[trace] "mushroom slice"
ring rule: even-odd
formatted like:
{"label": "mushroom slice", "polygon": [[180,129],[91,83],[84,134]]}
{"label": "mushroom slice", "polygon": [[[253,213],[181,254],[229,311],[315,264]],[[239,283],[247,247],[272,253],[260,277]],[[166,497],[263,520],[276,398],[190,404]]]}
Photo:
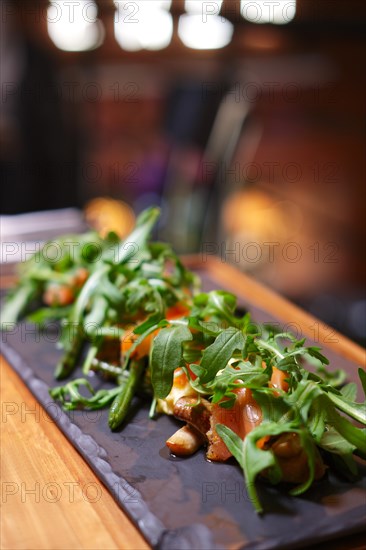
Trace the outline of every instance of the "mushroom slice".
{"label": "mushroom slice", "polygon": [[175,417],[186,422],[206,438],[206,434],[210,428],[211,405],[207,400],[201,398],[199,402],[197,397],[181,397],[175,404],[173,412]]}
{"label": "mushroom slice", "polygon": [[172,453],[179,456],[188,456],[193,454],[203,445],[204,441],[204,436],[198,432],[193,428],[187,424],[175,432],[166,442],[166,444]]}

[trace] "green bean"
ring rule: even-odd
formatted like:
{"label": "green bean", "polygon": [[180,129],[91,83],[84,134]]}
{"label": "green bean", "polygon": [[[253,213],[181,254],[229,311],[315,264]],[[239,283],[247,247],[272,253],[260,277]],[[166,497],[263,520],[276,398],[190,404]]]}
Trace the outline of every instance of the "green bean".
{"label": "green bean", "polygon": [[80,327],[74,328],[74,333],[71,332],[73,327],[71,326],[66,329],[68,333],[67,340],[65,347],[65,351],[63,356],[56,367],[54,375],[57,380],[60,380],[68,377],[75,368],[78,359],[84,342],[84,335],[83,331]]}
{"label": "green bean", "polygon": [[139,384],[145,369],[145,359],[134,362],[131,362],[129,376],[125,384],[122,385],[121,392],[117,395],[112,404],[110,409],[108,422],[111,429],[116,430],[122,423],[126,417],[129,407],[131,401]]}

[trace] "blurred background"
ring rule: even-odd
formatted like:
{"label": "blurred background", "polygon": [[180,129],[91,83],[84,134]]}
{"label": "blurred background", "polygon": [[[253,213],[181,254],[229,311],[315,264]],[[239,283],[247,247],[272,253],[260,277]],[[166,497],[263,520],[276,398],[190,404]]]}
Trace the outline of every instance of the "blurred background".
{"label": "blurred background", "polygon": [[[28,218],[11,216],[37,211],[76,208],[83,212],[83,219],[102,230],[113,228],[124,235],[132,227],[136,214],[148,205],[159,204],[163,210],[157,237],[171,241],[180,254],[199,253],[204,260],[213,255],[246,271],[355,340],[365,344],[366,329],[365,268],[366,225],[365,220],[365,65],[364,26],[366,15],[364,0],[255,0],[131,0],[1,0],[1,216],[3,232],[13,222],[25,232]],[[77,210],[66,210],[59,216],[63,230],[78,226]],[[51,216],[55,230],[56,216]]]}

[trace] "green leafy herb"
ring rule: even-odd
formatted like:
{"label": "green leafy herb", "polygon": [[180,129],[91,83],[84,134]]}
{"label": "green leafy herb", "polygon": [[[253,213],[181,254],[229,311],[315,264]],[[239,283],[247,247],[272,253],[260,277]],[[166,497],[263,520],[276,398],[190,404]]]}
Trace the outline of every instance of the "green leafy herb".
{"label": "green leafy herb", "polygon": [[182,364],[183,350],[182,346],[184,342],[192,339],[191,331],[184,325],[174,325],[167,328],[163,328],[156,337],[154,343],[151,356],[151,378],[154,391],[154,395],[158,398],[165,398],[170,392],[173,382],[174,370]]}
{"label": "green leafy herb", "polygon": [[204,350],[200,366],[200,383],[205,384],[214,378],[221,369],[226,366],[236,351],[241,352],[244,346],[245,342],[243,334],[240,330],[233,327],[229,327],[221,332],[217,337],[213,343]]}

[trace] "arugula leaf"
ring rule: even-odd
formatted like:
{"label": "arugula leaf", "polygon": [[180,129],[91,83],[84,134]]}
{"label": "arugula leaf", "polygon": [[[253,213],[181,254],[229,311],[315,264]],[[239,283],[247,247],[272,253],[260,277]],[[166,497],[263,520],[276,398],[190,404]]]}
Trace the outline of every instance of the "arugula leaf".
{"label": "arugula leaf", "polygon": [[257,441],[262,437],[266,435],[278,435],[291,429],[287,424],[282,426],[272,423],[266,423],[266,425],[257,427],[245,437],[244,441],[227,426],[219,424],[215,427],[218,434],[223,440],[228,449],[242,467],[245,479],[247,491],[253,505],[258,513],[262,513],[263,509],[256,490],[255,483],[257,476],[266,469],[272,483],[277,483],[280,481],[282,474],[275,456],[271,450],[263,450],[258,448]]}
{"label": "arugula leaf", "polygon": [[314,480],[315,470],[315,455],[316,451],[315,444],[312,438],[307,429],[301,429],[296,432],[299,434],[302,448],[306,453],[309,470],[309,475],[307,480],[290,491],[290,495],[297,496],[305,492],[310,487]]}
{"label": "arugula leaf", "polygon": [[190,347],[186,346],[183,351],[183,361],[191,366],[192,363],[195,366],[199,366],[195,364],[200,361],[202,356],[202,350],[198,348]]}
{"label": "arugula leaf", "polygon": [[325,450],[331,452],[335,454],[343,455],[347,455],[352,454],[356,447],[352,444],[346,439],[338,432],[333,427],[329,427],[323,434],[319,441],[319,446]]}
{"label": "arugula leaf", "polygon": [[330,400],[330,393],[324,397],[323,405],[327,411],[327,419],[330,425],[334,427],[348,442],[356,447],[358,452],[362,457],[366,458],[366,429],[360,429],[355,426],[344,417],[337,413]]}
{"label": "arugula leaf", "polygon": [[[225,318],[229,321],[232,321],[237,302],[237,299],[235,295],[226,291],[215,290],[217,291],[211,291],[208,296],[207,308],[212,308],[212,310],[218,312]],[[234,318],[234,322],[237,320]]]}
{"label": "arugula leaf", "polygon": [[332,372],[327,370],[323,364],[316,368],[317,375],[320,376],[323,381],[330,385],[334,387],[338,387],[345,383],[346,377],[346,373],[343,369],[338,369]]}
{"label": "arugula leaf", "polygon": [[259,404],[262,415],[262,423],[288,423],[293,417],[293,412],[291,408],[284,400],[281,396],[275,396],[273,392],[266,388],[267,392],[262,388],[252,391],[255,401]]}
{"label": "arugula leaf", "polygon": [[187,341],[192,339],[192,335],[189,329],[184,325],[175,325],[161,330],[154,340],[151,355],[151,379],[154,391],[155,398],[165,398],[169,393],[173,384],[174,370],[179,367],[182,361],[183,353],[182,344]]}
{"label": "arugula leaf", "polygon": [[202,293],[197,295],[194,300],[194,307],[191,315],[195,316],[198,312],[203,319],[210,316],[214,321],[222,321],[233,326],[240,326],[246,322],[246,321],[238,319],[234,314],[236,307],[237,299],[235,295],[226,291],[219,290],[215,290],[208,293]]}
{"label": "arugula leaf", "polygon": [[315,441],[319,446],[327,427],[327,418],[326,411],[322,404],[322,396],[317,396],[313,401],[310,409],[307,421],[307,426]]}
{"label": "arugula leaf", "polygon": [[[261,451],[257,448],[251,453],[249,452],[252,456],[248,460],[255,459],[252,463],[252,468],[248,470],[246,462],[248,458],[248,444],[246,448],[246,454],[244,448],[245,441],[248,442],[247,436],[243,441],[233,430],[222,424],[217,424],[216,429],[217,433],[221,438],[230,452],[236,459],[243,471],[246,484],[247,491],[253,505],[258,513],[262,513],[263,509],[258,497],[255,486],[255,480],[258,474],[265,469],[275,466],[275,457],[271,451]],[[249,446],[249,451],[252,451],[252,446]]]}
{"label": "arugula leaf", "polygon": [[243,357],[246,358],[252,356],[256,356],[260,357],[260,361],[262,362],[262,355],[260,354],[260,350],[255,339],[255,335],[250,334],[246,334],[245,344],[243,350]]}
{"label": "arugula leaf", "polygon": [[286,371],[296,370],[300,369],[296,361],[296,358],[290,354],[285,357],[277,362],[276,361],[276,366],[279,370]]}
{"label": "arugula leaf", "polygon": [[[81,408],[91,410],[97,410],[103,408],[107,405],[120,393],[121,389],[119,386],[111,389],[110,390],[102,389],[97,392],[95,392],[89,381],[82,378],[81,378],[68,382],[63,386],[53,388],[49,390],[50,395],[55,399],[60,400],[65,410],[73,410]],[[92,397],[86,397],[81,394],[79,388],[84,386],[90,393]]]}
{"label": "arugula leaf", "polygon": [[135,335],[141,335],[143,334],[154,326],[157,327],[162,320],[161,315],[160,313],[155,313],[151,315],[150,315],[145,321],[135,327],[133,331]]}
{"label": "arugula leaf", "polygon": [[210,382],[206,386],[208,393],[214,392],[213,393],[212,403],[220,402],[224,396],[228,397],[228,392],[235,388],[244,386],[250,388],[262,387],[268,383],[268,377],[261,367],[254,365],[248,361],[245,362],[241,361],[240,362],[236,362],[232,365],[228,365],[223,369],[217,373],[216,377]]}
{"label": "arugula leaf", "polygon": [[219,334],[220,330],[216,323],[201,320],[197,317],[189,316],[188,320],[188,324],[189,328],[203,333],[210,336],[215,337]]}
{"label": "arugula leaf", "polygon": [[366,403],[355,403],[351,401],[344,399],[332,392],[328,392],[328,396],[331,401],[336,405],[336,407],[358,421],[365,425],[366,425]]}
{"label": "arugula leaf", "polygon": [[354,402],[356,400],[357,394],[357,385],[354,383],[349,383],[342,387],[340,391],[344,399],[350,401]]}
{"label": "arugula leaf", "polygon": [[329,360],[322,354],[320,352],[321,348],[314,346],[313,346],[306,348],[306,350],[307,354],[319,360],[322,364],[326,364],[327,365],[329,364]]}
{"label": "arugula leaf", "polygon": [[314,399],[318,397],[323,395],[323,391],[321,387],[312,381],[303,379],[299,383],[295,391],[291,393],[284,396],[283,399],[294,411],[298,411],[302,420],[305,425],[307,421],[310,409],[313,403]]}
{"label": "arugula leaf", "polygon": [[131,263],[131,267],[137,268],[142,261],[143,257],[141,253],[146,244],[146,242],[160,214],[160,209],[152,207],[147,209],[140,214],[136,222],[136,226],[133,232],[121,243],[117,247],[113,252],[113,262],[120,265],[129,262],[134,258],[134,262]]}
{"label": "arugula leaf", "polygon": [[203,353],[200,365],[201,374],[200,381],[203,385],[213,379],[219,371],[225,367],[230,359],[232,358],[235,351],[242,351],[245,343],[245,339],[242,332],[238,329],[230,327],[221,332],[210,346],[207,347]]}

